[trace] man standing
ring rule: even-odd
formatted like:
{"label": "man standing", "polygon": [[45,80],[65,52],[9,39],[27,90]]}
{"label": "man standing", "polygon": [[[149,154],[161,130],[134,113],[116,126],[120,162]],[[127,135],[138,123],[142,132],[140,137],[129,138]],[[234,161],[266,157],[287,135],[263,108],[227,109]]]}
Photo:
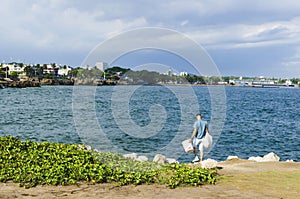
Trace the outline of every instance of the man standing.
{"label": "man standing", "polygon": [[[208,132],[208,127],[207,122],[202,120],[202,118],[201,114],[197,114],[196,117],[197,120],[196,121],[194,124],[193,128],[194,128],[192,135],[190,139],[190,143],[191,141],[193,146],[195,156],[194,160],[191,162],[197,162],[202,161],[204,153],[204,147],[202,141],[202,140]],[[199,144],[200,158],[201,159],[199,159],[196,148]]]}

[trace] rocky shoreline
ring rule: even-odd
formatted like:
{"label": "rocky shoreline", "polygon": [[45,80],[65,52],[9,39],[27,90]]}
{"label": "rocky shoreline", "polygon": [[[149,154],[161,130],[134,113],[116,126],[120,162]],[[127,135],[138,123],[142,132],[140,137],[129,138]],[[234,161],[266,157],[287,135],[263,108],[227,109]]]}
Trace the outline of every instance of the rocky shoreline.
{"label": "rocky shoreline", "polygon": [[74,85],[74,81],[73,80],[65,79],[44,79],[40,80],[36,78],[15,79],[13,80],[9,78],[2,78],[4,79],[0,79],[0,88],[5,88],[9,87],[14,88],[19,88],[34,87],[38,87],[46,85]]}
{"label": "rocky shoreline", "polygon": [[[260,156],[254,157],[250,157],[246,160],[244,161],[259,162],[280,162],[280,157],[273,152],[271,152],[261,157]],[[188,163],[191,165],[195,165],[199,164],[202,168],[210,169],[213,168],[217,168],[223,161],[219,162],[213,159],[208,158],[208,159],[203,160],[200,164],[200,162],[192,163]],[[170,158],[167,157],[161,154],[156,154],[153,159],[152,161],[160,164],[172,164],[174,163],[179,164],[179,163],[176,159]],[[128,159],[142,162],[147,161],[151,161],[145,156],[139,156],[139,155],[135,153],[130,153],[132,154],[126,154],[122,156]],[[242,159],[237,156],[228,156],[226,160],[224,161],[236,160],[245,160],[243,159]],[[287,160],[284,162],[294,162],[294,160]]]}

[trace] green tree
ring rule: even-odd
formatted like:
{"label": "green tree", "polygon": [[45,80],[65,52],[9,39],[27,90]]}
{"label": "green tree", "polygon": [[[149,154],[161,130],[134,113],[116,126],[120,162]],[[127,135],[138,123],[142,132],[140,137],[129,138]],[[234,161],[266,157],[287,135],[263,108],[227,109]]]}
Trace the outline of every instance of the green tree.
{"label": "green tree", "polygon": [[18,78],[19,74],[20,73],[16,71],[12,71],[10,74],[10,78],[14,79]]}
{"label": "green tree", "polygon": [[78,71],[81,69],[78,67],[74,69],[73,69],[67,73],[69,74],[67,75],[70,75],[72,77],[77,77]]}
{"label": "green tree", "polygon": [[51,66],[53,69],[56,68],[56,64],[55,63],[51,63]]}
{"label": "green tree", "polygon": [[44,71],[44,67],[43,67],[39,64],[37,64],[36,67],[36,75],[40,78],[44,77],[43,76]]}
{"label": "green tree", "polygon": [[294,79],[291,79],[292,84],[298,84],[299,81],[300,83],[300,79],[296,78],[292,78]]}
{"label": "green tree", "polygon": [[54,74],[50,73],[47,73],[47,75],[46,73],[44,77],[47,79],[54,79]]}
{"label": "green tree", "polygon": [[31,77],[33,77],[35,72],[33,68],[34,67],[32,67],[29,65],[24,68],[24,72],[26,73],[26,76]]}
{"label": "green tree", "polygon": [[0,70],[0,77],[4,78],[6,76],[6,72],[2,70]]}
{"label": "green tree", "polygon": [[44,70],[47,69],[47,64],[43,64],[43,68]]}
{"label": "green tree", "polygon": [[20,68],[23,68],[24,66],[24,64],[22,63],[20,63],[18,64]]}

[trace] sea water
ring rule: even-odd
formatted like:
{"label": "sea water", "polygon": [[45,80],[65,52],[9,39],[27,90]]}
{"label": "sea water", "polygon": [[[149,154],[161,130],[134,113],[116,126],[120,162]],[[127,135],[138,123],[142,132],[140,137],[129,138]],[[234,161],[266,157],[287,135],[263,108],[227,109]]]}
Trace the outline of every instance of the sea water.
{"label": "sea water", "polygon": [[[187,87],[179,86],[168,87],[164,86],[137,86],[128,101],[128,115],[131,122],[124,128],[117,122],[123,115],[117,115],[118,111],[112,105],[112,100],[116,100],[114,93],[116,87],[103,86],[96,88],[93,96],[95,113],[98,124],[89,128],[100,129],[111,143],[124,151],[129,153],[134,152],[145,154],[156,152],[168,154],[177,154],[176,158],[183,162],[188,162],[193,158],[191,154],[185,154],[180,142],[169,147],[179,133],[184,137],[189,138],[192,132],[196,113],[201,112],[204,120],[208,121],[210,127],[213,126],[212,114],[218,114],[218,110],[213,112],[212,96],[208,87],[204,86]],[[283,160],[292,159],[300,162],[300,109],[299,102],[300,88],[258,88],[224,87],[225,95],[221,96],[224,101],[225,114],[219,113],[225,116],[223,126],[219,125],[220,134],[216,136],[214,147],[204,157],[211,158],[221,161],[230,155],[235,155],[241,158],[247,158],[251,156],[262,156],[270,152],[275,152]],[[75,124],[72,106],[73,86],[42,86],[44,87],[22,89],[8,88],[0,90],[0,136],[11,135],[19,137],[23,140],[29,139],[37,141],[47,141],[65,143],[80,143],[84,142]],[[198,104],[189,104],[193,111],[187,116],[181,106],[183,102],[178,99],[178,95],[191,87],[196,97]],[[141,132],[141,137],[132,135],[125,131],[131,128],[151,126],[156,117],[161,117],[164,121],[158,121],[160,126],[152,126],[158,132]],[[183,95],[184,103],[189,103],[190,96]],[[126,92],[127,86],[117,86],[119,90]],[[155,115],[156,110],[159,114]]]}

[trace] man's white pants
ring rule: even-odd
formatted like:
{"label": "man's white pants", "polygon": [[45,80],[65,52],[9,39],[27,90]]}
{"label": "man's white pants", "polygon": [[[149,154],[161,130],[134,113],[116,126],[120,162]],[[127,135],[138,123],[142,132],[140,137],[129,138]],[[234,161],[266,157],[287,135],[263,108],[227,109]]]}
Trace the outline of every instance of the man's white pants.
{"label": "man's white pants", "polygon": [[200,152],[204,152],[204,146],[202,141],[204,140],[202,139],[198,139],[194,137],[192,143],[193,147],[197,148],[198,144],[199,146],[199,150]]}

